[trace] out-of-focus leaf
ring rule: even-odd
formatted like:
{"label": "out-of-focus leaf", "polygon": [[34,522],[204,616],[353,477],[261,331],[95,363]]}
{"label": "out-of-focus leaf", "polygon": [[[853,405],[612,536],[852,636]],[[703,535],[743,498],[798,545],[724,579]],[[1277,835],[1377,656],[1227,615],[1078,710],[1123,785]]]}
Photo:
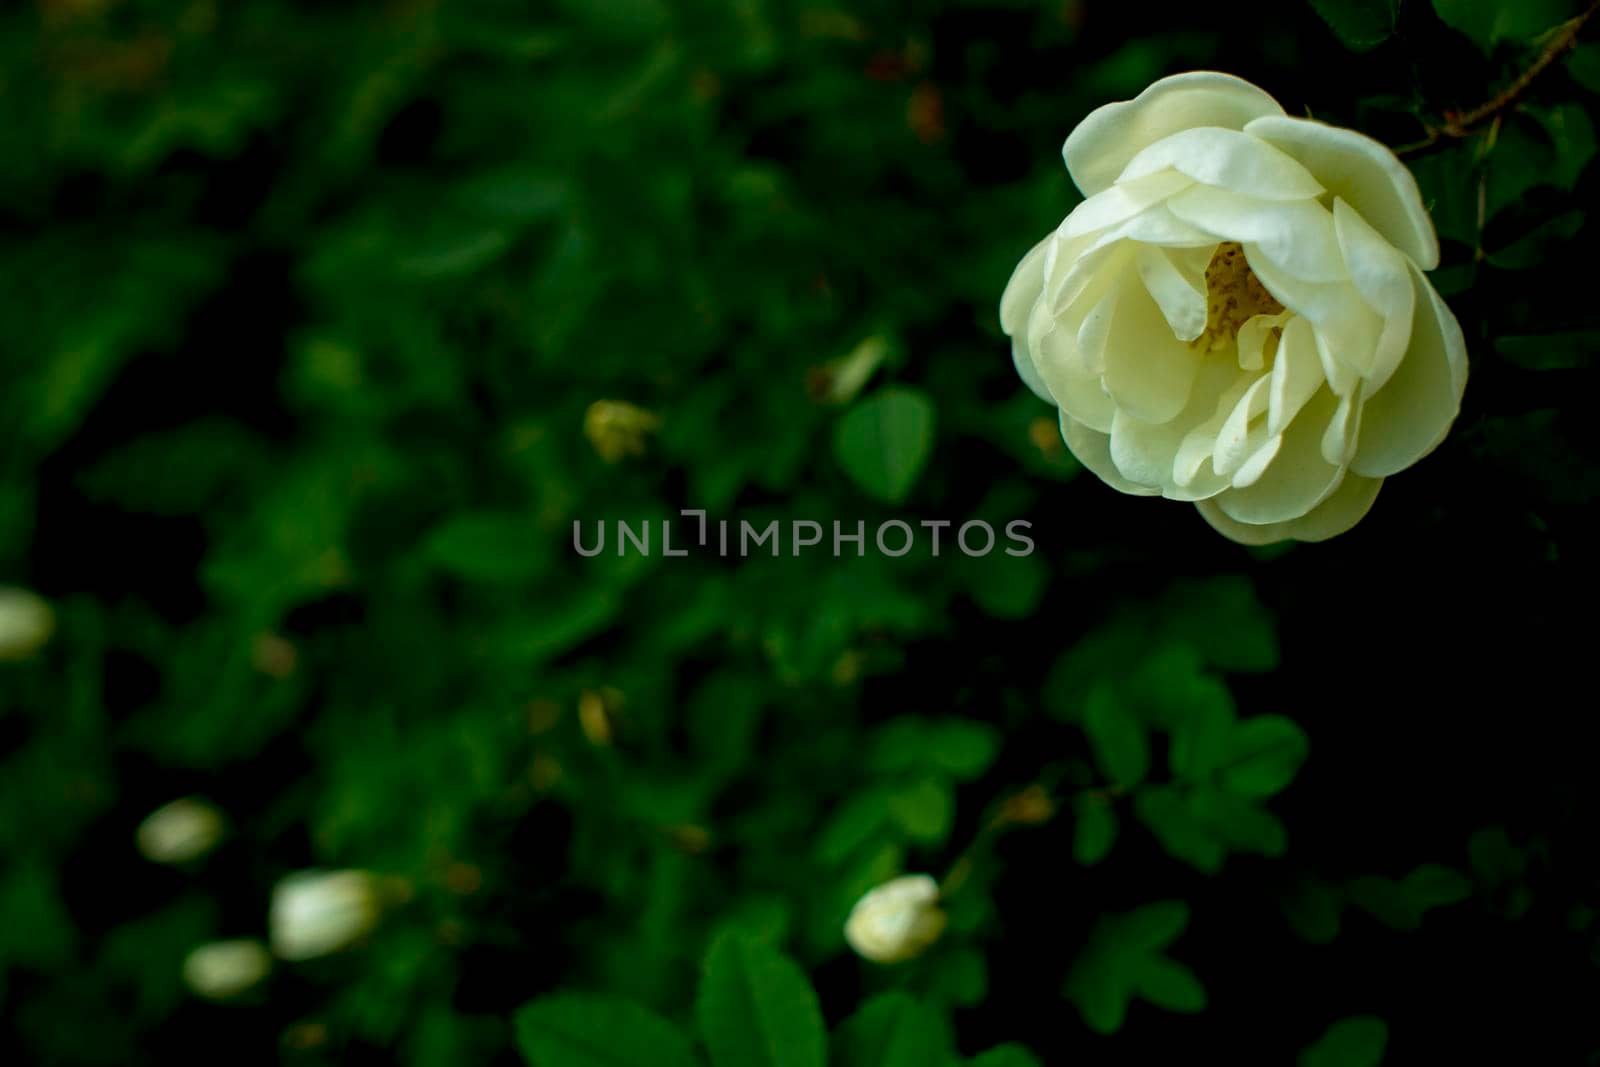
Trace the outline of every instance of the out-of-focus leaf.
{"label": "out-of-focus leaf", "polygon": [[1555,26],[1578,12],[1575,0],[1519,0],[1515,3],[1505,3],[1500,0],[1433,0],[1435,11],[1446,24],[1470,37],[1484,49],[1489,51],[1497,42],[1527,40]]}
{"label": "out-of-focus leaf", "polygon": [[933,843],[942,841],[948,835],[954,815],[954,799],[948,783],[938,778],[928,777],[896,789],[889,794],[887,800],[890,813],[907,835],[916,841]]}
{"label": "out-of-focus leaf", "polygon": [[1366,52],[1388,39],[1394,32],[1398,0],[1310,0],[1313,7],[1348,48],[1358,52]]}
{"label": "out-of-focus leaf", "polygon": [[711,945],[695,1008],[700,1030],[714,1067],[823,1067],[827,1060],[827,1038],[816,995],[804,973],[790,960],[776,950],[730,933]]}
{"label": "out-of-focus leaf", "polygon": [[1297,1061],[1297,1067],[1378,1067],[1382,1063],[1388,1037],[1388,1024],[1376,1016],[1351,1016],[1332,1024],[1316,1042],[1302,1051]]}
{"label": "out-of-focus leaf", "polygon": [[1099,1033],[1113,1033],[1121,1028],[1130,1000],[1137,994],[1170,1010],[1193,1011],[1204,1004],[1204,989],[1187,968],[1163,955],[1162,950],[1179,936],[1188,925],[1188,906],[1180,901],[1164,901],[1146,905],[1126,914],[1102,916],[1082,954],[1072,963],[1063,992],[1076,1005],[1086,1024]]}
{"label": "out-of-focus leaf", "polygon": [[1227,744],[1219,781],[1226,788],[1246,796],[1269,797],[1286,788],[1298,772],[1308,753],[1309,743],[1304,731],[1293,721],[1281,716],[1264,715],[1252,717],[1236,723]]}
{"label": "out-of-focus leaf", "polygon": [[1600,350],[1600,330],[1581,330],[1577,331],[1540,334],[1504,335],[1495,339],[1495,348],[1514,364],[1531,370],[1551,370],[1570,369],[1591,366]]}
{"label": "out-of-focus leaf", "polygon": [[540,535],[536,527],[520,516],[485,513],[458,515],[433,530],[428,536],[424,548],[427,557],[446,571],[469,580],[489,582],[522,581],[539,574],[545,566],[548,556],[548,540]]}
{"label": "out-of-focus leaf", "polygon": [[1091,866],[1101,861],[1109,852],[1115,842],[1118,830],[1118,821],[1114,810],[1107,798],[1087,796],[1079,799],[1075,806],[1076,821],[1074,828],[1073,851],[1075,861],[1085,866]]}
{"label": "out-of-focus leaf", "polygon": [[1040,1061],[1021,1045],[1008,1044],[990,1049],[968,1061],[968,1067],[1040,1067]]}
{"label": "out-of-focus leaf", "polygon": [[836,422],[833,440],[835,457],[852,480],[866,493],[889,503],[898,503],[908,495],[933,449],[935,417],[932,401],[921,392],[907,387],[891,386],[879,390],[850,409]]}
{"label": "out-of-focus leaf", "polygon": [[1149,768],[1149,749],[1144,727],[1109,686],[1103,686],[1091,693],[1086,709],[1084,726],[1094,750],[1097,765],[1112,785],[1122,787],[1132,786],[1143,780]]}
{"label": "out-of-focus leaf", "polygon": [[835,1063],[842,1067],[938,1067],[952,1059],[955,1050],[948,1022],[939,1011],[903,992],[890,992],[872,998],[840,1025],[834,1036]]}
{"label": "out-of-focus leaf", "polygon": [[1487,258],[1489,263],[1502,269],[1517,270],[1534,268],[1545,262],[1553,248],[1571,241],[1583,227],[1586,217],[1585,211],[1573,209],[1546,221],[1512,242],[1488,253]]}
{"label": "out-of-focus leaf", "polygon": [[663,1067],[693,1067],[697,1062],[688,1039],[676,1026],[645,1008],[624,999],[603,995],[557,994],[531,1002],[518,1011],[515,1021],[519,1046],[530,1067],[634,1067],[642,1063],[659,1064]]}

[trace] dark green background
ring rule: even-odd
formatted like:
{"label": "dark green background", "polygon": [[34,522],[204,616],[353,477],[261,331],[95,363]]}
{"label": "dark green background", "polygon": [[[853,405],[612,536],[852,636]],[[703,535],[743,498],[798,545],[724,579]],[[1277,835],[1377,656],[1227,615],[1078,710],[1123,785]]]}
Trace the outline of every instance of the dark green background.
{"label": "dark green background", "polygon": [[[1555,63],[1498,122],[1411,159],[1445,243],[1438,284],[1465,327],[1472,366],[1462,417],[1440,450],[1391,481],[1357,529],[1323,545],[1248,551],[1218,538],[1187,505],[1118,495],[1028,434],[1049,412],[1017,382],[995,312],[1012,265],[1077,202],[1058,150],[1082,115],[1176,70],[1218,68],[1258,82],[1286,107],[1401,145],[1504,88],[1575,6],[1466,0],[1203,4],[836,0],[397,1],[39,0],[0,13],[0,578],[50,599],[58,632],[34,660],[0,665],[0,1056],[13,1063],[516,1064],[518,1008],[552,992],[629,998],[692,1032],[696,978],[717,935],[798,960],[831,1026],[891,987],[917,998],[912,1027],[932,1049],[897,1061],[836,1037],[835,1064],[938,1063],[946,1019],[961,1055],[1017,1041],[1046,1064],[1289,1063],[1338,1019],[1375,1015],[1388,1023],[1387,1063],[1590,1063],[1600,1047],[1600,859],[1593,745],[1596,442],[1593,122],[1600,58],[1592,44]],[[1030,519],[1034,557],[576,558],[571,521],[664,519],[685,506],[745,520]],[[202,940],[263,935],[272,884],[305,866],[372,868],[414,887],[363,946],[277,972],[239,1003],[207,1005],[182,988],[183,955]],[[1298,722],[1310,751],[1292,786],[1217,829],[1161,788],[1184,717],[1230,711]],[[989,838],[951,904],[952,930],[922,961],[884,970],[848,953],[840,926],[861,891],[901,870],[945,873],[1003,797],[1038,781],[1057,798],[1056,818]],[[1137,1001],[1114,1036],[1094,1032],[1062,990],[1093,961],[1096,923],[1158,901],[1186,901],[1188,926],[1168,950],[1205,986],[1205,1010],[1174,1013]],[[936,414],[930,455],[905,500],[877,499],[835,426],[892,385],[925,397]],[[177,871],[141,859],[133,829],[156,806],[188,793],[212,798],[233,826],[218,852]],[[604,398],[659,414],[643,455],[607,464],[584,435],[585,411]],[[1148,781],[1110,797],[1121,831],[1104,859],[1084,854],[1085,806],[1117,779],[1116,737],[1149,753]],[[827,366],[876,337],[889,355],[856,399],[828,402]],[[580,694],[615,689],[608,744],[579,728]],[[266,633],[293,644],[292,670],[263,672],[253,651]],[[1334,1051],[1322,1067],[1376,1063]]]}

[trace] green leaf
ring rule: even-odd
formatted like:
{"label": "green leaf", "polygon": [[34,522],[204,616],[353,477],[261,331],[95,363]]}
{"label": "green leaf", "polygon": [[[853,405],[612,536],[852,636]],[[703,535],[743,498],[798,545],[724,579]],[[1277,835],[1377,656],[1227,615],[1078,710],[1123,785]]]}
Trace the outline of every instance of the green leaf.
{"label": "green leaf", "polygon": [[1165,948],[1179,937],[1188,927],[1190,915],[1188,904],[1181,900],[1169,900],[1149,903],[1118,917],[1115,925],[1117,935],[1128,947],[1151,952]]}
{"label": "green leaf", "polygon": [[[926,989],[928,997],[938,1002],[962,1006],[974,1006],[982,1003],[988,992],[988,967],[984,954],[976,948],[948,948],[937,955],[930,963]],[[957,902],[957,917],[960,917],[959,896]]]}
{"label": "green leaf", "polygon": [[1217,788],[1200,787],[1191,791],[1189,799],[1190,809],[1201,824],[1209,828],[1215,837],[1234,851],[1248,852],[1273,857],[1281,856],[1287,850],[1287,833],[1281,821],[1251,798]]}
{"label": "green leaf", "polygon": [[1029,1050],[1019,1044],[1007,1044],[987,1050],[968,1061],[968,1067],[1041,1067],[1040,1062]]}
{"label": "green leaf", "polygon": [[1585,368],[1593,365],[1596,355],[1600,353],[1600,330],[1579,330],[1570,332],[1500,336],[1495,341],[1496,349],[1512,363],[1529,370],[1552,370]]}
{"label": "green leaf", "polygon": [[1177,583],[1162,599],[1155,614],[1180,642],[1195,648],[1207,664],[1225,671],[1260,672],[1274,670],[1279,662],[1277,632],[1271,612],[1258,599],[1252,582],[1244,575],[1226,575]]}
{"label": "green leaf", "polygon": [[823,1067],[827,1058],[827,1040],[818,1000],[804,973],[790,959],[775,950],[731,932],[719,938],[710,948],[697,999],[696,1012],[700,1030],[714,1067]]}
{"label": "green leaf", "polygon": [[1346,46],[1356,52],[1368,52],[1394,33],[1398,0],[1310,0],[1313,7]]}
{"label": "green leaf", "polygon": [[1596,154],[1597,144],[1593,122],[1587,110],[1577,104],[1567,103],[1549,108],[1527,108],[1528,112],[1543,128],[1553,147],[1553,159],[1546,181],[1570,192],[1574,190],[1583,171]]}
{"label": "green leaf", "polygon": [[1498,886],[1521,879],[1526,870],[1526,859],[1523,854],[1512,842],[1505,830],[1500,827],[1490,827],[1475,832],[1468,842],[1468,852],[1474,873],[1479,880],[1490,886]]}
{"label": "green leaf", "polygon": [[1567,69],[1577,83],[1591,92],[1600,93],[1600,43],[1584,42],[1579,44],[1569,52],[1567,59]]}
{"label": "green leaf", "polygon": [[1110,783],[1120,787],[1132,786],[1143,780],[1149,768],[1149,750],[1143,726],[1109,686],[1102,683],[1091,692],[1085,711],[1084,726],[1094,751],[1097,764]]}
{"label": "green leaf", "polygon": [[1002,547],[978,557],[963,557],[963,570],[970,595],[985,613],[1000,619],[1021,619],[1030,615],[1043,597],[1050,577],[1050,569],[1037,553],[1024,556],[1009,556]]}
{"label": "green leaf", "polygon": [[1268,797],[1279,792],[1291,783],[1307,756],[1309,743],[1304,731],[1290,719],[1281,716],[1263,715],[1243,720],[1236,724],[1227,743],[1227,751],[1219,776],[1220,785],[1245,796]]}
{"label": "green leaf", "polygon": [[1471,883],[1465,876],[1450,868],[1435,864],[1424,864],[1412,871],[1402,880],[1396,881],[1380,876],[1366,876],[1351,880],[1346,887],[1349,899],[1381,922],[1395,929],[1407,931],[1418,929],[1425,913],[1432,908],[1460,902],[1471,895]]}
{"label": "green leaf", "polygon": [[1135,795],[1134,810],[1139,819],[1156,837],[1168,854],[1190,864],[1204,873],[1212,874],[1220,870],[1226,856],[1226,849],[1214,829],[1203,822],[1192,808],[1182,790],[1172,786],[1163,785],[1144,788]]}
{"label": "green leaf", "polygon": [[1188,967],[1165,957],[1154,956],[1141,961],[1133,973],[1132,982],[1134,990],[1147,1001],[1168,1011],[1187,1013],[1201,1012],[1206,1007],[1206,994],[1203,986]]}
{"label": "green leaf", "polygon": [[624,999],[603,995],[557,994],[528,1003],[516,1013],[515,1024],[519,1048],[531,1067],[670,1067],[695,1067],[697,1061],[688,1038],[676,1026],[642,1006]]}
{"label": "green leaf", "polygon": [[520,516],[485,513],[471,513],[453,517],[432,530],[425,541],[424,553],[431,561],[452,574],[470,580],[486,582],[506,582],[526,580],[541,573],[547,558],[546,541],[529,522]]}
{"label": "green leaf", "polygon": [[1231,700],[1198,700],[1176,724],[1169,753],[1169,770],[1176,779],[1193,782],[1204,781],[1226,761],[1237,720]]}
{"label": "green leaf", "polygon": [[456,193],[462,207],[490,219],[507,222],[524,223],[536,221],[557,215],[566,207],[569,194],[568,184],[564,178],[541,167],[513,166],[483,173],[466,182]]}
{"label": "green leaf", "polygon": [[1557,25],[1575,14],[1577,4],[1570,0],[1432,0],[1435,10],[1442,21],[1471,38],[1487,52],[1498,42],[1528,40]]}
{"label": "green leaf", "polygon": [[1344,895],[1338,888],[1313,881],[1305,881],[1282,898],[1281,904],[1285,917],[1298,935],[1312,944],[1328,944],[1338,936],[1342,909],[1344,905]]}
{"label": "green leaf", "polygon": [[1454,869],[1439,864],[1423,864],[1408,874],[1402,882],[1403,889],[1423,909],[1456,903],[1471,897],[1472,885],[1468,878]]}
{"label": "green leaf", "polygon": [[835,1067],[935,1067],[950,1062],[954,1056],[954,1044],[948,1021],[939,1011],[904,992],[889,992],[872,998],[840,1025],[834,1036]]}
{"label": "green leaf", "polygon": [[1574,209],[1551,218],[1512,242],[1487,254],[1487,262],[1500,269],[1517,270],[1535,268],[1547,262],[1555,249],[1572,241],[1583,227],[1586,216],[1583,210]]}
{"label": "green leaf", "polygon": [[1123,914],[1103,916],[1097,924],[1086,948],[1071,966],[1063,988],[1063,994],[1075,1004],[1088,1027],[1107,1035],[1121,1028],[1129,1002],[1136,993],[1144,997],[1146,988],[1155,995],[1151,1002],[1162,1003],[1171,1010],[1198,1010],[1195,1005],[1204,1003],[1204,991],[1185,967],[1161,956],[1161,950],[1178,937],[1187,926],[1189,914],[1186,902],[1174,900],[1153,903]]}
{"label": "green leaf", "polygon": [[876,789],[851,796],[837,808],[817,836],[815,848],[817,857],[825,864],[834,865],[841,863],[862,846],[873,840],[888,823],[890,811],[884,794]]}
{"label": "green leaf", "polygon": [[1080,796],[1075,804],[1076,822],[1074,828],[1073,854],[1075,861],[1084,866],[1091,866],[1098,863],[1108,854],[1116,839],[1118,828],[1118,821],[1114,809],[1107,798],[1095,796]]}
{"label": "green leaf", "polygon": [[1378,1067],[1382,1062],[1388,1038],[1388,1024],[1380,1018],[1368,1015],[1349,1017],[1331,1025],[1317,1041],[1302,1052],[1297,1061],[1297,1067]]}
{"label": "green leaf", "polygon": [[999,751],[1000,739],[998,731],[987,723],[961,719],[947,719],[932,725],[926,737],[926,755],[933,765],[961,782],[978,777],[989,768]]}
{"label": "green leaf", "polygon": [[1417,181],[1430,215],[1442,240],[1453,241],[1473,248],[1477,247],[1479,232],[1477,202],[1476,164],[1473,155],[1466,147],[1458,145],[1423,156],[1410,162],[1410,168]]}
{"label": "green leaf", "polygon": [[899,503],[909,494],[930,455],[934,444],[935,414],[932,402],[924,393],[904,386],[884,387],[846,413],[836,422],[833,440],[835,457],[847,474],[865,493],[889,503]]}
{"label": "green leaf", "polygon": [[927,843],[940,843],[948,835],[954,814],[954,799],[948,782],[940,778],[928,777],[894,790],[888,797],[888,809],[894,819],[909,837],[916,841]]}

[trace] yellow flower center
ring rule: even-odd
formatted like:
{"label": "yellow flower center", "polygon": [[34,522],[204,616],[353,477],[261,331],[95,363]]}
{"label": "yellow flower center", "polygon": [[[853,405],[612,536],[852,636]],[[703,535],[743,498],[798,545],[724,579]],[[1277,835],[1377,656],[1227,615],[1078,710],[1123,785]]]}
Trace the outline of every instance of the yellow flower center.
{"label": "yellow flower center", "polygon": [[1217,248],[1205,271],[1205,279],[1208,305],[1206,329],[1190,346],[1205,351],[1213,351],[1224,347],[1235,339],[1241,326],[1255,315],[1275,315],[1286,309],[1269,293],[1249,267],[1242,246],[1236,242],[1222,242]]}

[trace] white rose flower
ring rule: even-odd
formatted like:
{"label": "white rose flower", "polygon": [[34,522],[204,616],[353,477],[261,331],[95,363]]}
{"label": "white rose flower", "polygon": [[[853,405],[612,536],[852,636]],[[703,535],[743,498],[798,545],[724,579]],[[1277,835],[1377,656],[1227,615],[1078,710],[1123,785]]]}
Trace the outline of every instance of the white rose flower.
{"label": "white rose flower", "polygon": [[191,951],[183,963],[183,977],[192,991],[203,997],[220,1000],[238,996],[257,984],[272,968],[271,956],[260,942],[252,939],[241,939],[203,944]]}
{"label": "white rose flower", "polygon": [[1002,298],[1001,318],[1020,376],[1036,394],[1058,406],[1063,437],[1074,455],[1105,482],[1126,493],[1192,501],[1215,529],[1244,544],[1327,539],[1350,528],[1368,511],[1384,478],[1410,466],[1440,443],[1458,412],[1468,370],[1462,330],[1423,273],[1438,266],[1438,241],[1413,177],[1388,148],[1356,132],[1286,115],[1272,97],[1244,80],[1216,72],[1195,72],[1161,79],[1131,101],[1103,105],[1074,129],[1063,147],[1068,172],[1087,198],[1021,261]]}
{"label": "white rose flower", "polygon": [[863,896],[852,909],[845,926],[845,939],[857,953],[866,959],[881,963],[897,963],[917,956],[938,939],[946,926],[946,916],[938,906],[939,892],[936,880],[924,874],[902,876],[876,887]]}
{"label": "white rose flower", "polygon": [[282,879],[274,889],[270,906],[269,925],[271,943],[275,954],[285,960],[306,960],[338,951],[365,934],[377,923],[381,905],[380,886],[371,873],[357,870],[325,871],[310,870],[294,873]]}
{"label": "white rose flower", "polygon": [[208,802],[195,798],[180,798],[160,807],[143,820],[136,830],[136,840],[141,853],[152,862],[168,864],[182,864],[198,858],[211,850],[221,838],[224,830],[224,819],[221,812]]}

